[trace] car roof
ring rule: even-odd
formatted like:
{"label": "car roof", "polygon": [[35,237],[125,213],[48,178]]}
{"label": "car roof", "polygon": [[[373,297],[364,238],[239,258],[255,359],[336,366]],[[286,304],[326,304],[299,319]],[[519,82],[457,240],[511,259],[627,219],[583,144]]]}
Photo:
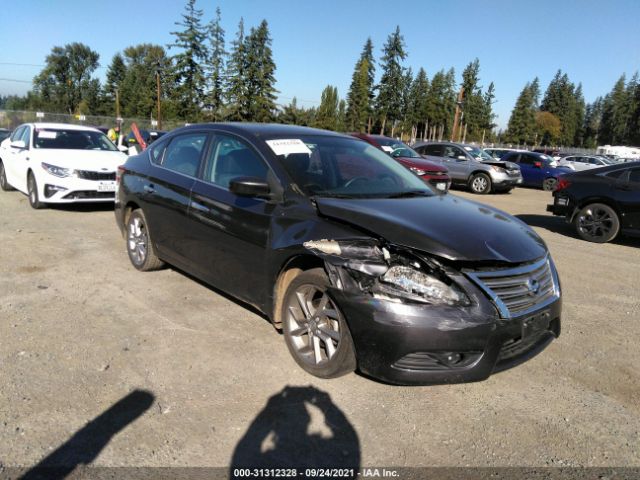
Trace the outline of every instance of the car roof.
{"label": "car roof", "polygon": [[38,122],[34,123],[28,123],[23,125],[30,125],[35,128],[50,129],[64,129],[68,130],[89,131],[99,131],[97,128],[80,125],[60,123],[53,123]]}
{"label": "car roof", "polygon": [[332,136],[343,138],[353,138],[351,136],[339,133],[307,127],[290,125],[267,123],[229,122],[223,122],[219,123],[205,123],[193,124],[173,131],[172,133],[177,132],[184,132],[199,129],[215,128],[233,133],[242,134],[259,138],[269,138],[287,136],[316,135]]}

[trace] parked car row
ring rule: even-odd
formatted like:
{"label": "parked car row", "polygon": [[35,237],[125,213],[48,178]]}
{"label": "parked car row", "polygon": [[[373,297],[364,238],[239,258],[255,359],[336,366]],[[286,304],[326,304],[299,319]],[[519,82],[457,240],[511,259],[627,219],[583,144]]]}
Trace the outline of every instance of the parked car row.
{"label": "parked car row", "polygon": [[[540,352],[561,332],[561,292],[557,271],[543,240],[525,223],[497,209],[442,192],[436,183],[413,170],[428,166],[401,145],[387,145],[384,137],[364,140],[328,131],[282,125],[230,124],[194,125],[170,132],[138,155],[123,157],[97,129],[48,124],[29,124],[19,127],[0,148],[2,188],[17,187],[29,196],[33,207],[40,200],[60,200],[81,191],[100,192],[82,172],[112,174],[106,158],[120,163],[115,182],[115,219],[123,234],[130,262],[137,270],[148,271],[170,264],[261,310],[282,333],[294,360],[309,373],[327,379],[355,370],[387,382],[405,384],[451,383],[482,380],[493,373],[520,364]],[[517,185],[520,171],[508,162],[483,163],[473,150],[464,150],[468,178],[489,178],[492,187]],[[442,173],[443,158],[427,171]],[[388,154],[371,142],[394,149]]]}

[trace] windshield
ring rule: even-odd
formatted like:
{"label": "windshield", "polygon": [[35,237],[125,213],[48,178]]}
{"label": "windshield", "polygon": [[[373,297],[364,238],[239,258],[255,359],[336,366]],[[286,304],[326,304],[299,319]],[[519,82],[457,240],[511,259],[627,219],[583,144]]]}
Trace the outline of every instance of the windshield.
{"label": "windshield", "polygon": [[102,133],[98,131],[86,130],[37,128],[34,133],[34,148],[41,149],[61,149],[84,150],[117,151],[115,145]]}
{"label": "windshield", "polygon": [[471,154],[472,156],[478,160],[483,161],[495,161],[495,159],[483,150],[477,147],[473,147],[465,146],[465,150]]}
{"label": "windshield", "polygon": [[434,194],[433,190],[417,176],[382,152],[368,143],[355,139],[316,135],[303,135],[293,139],[267,140],[267,143],[294,181],[306,195],[347,198],[376,198],[406,196],[430,196]]}

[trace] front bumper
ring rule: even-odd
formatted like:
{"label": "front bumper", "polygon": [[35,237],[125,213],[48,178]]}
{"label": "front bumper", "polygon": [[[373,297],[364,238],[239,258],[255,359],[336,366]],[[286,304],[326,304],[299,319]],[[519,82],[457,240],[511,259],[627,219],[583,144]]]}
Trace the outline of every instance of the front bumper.
{"label": "front bumper", "polygon": [[[523,316],[506,319],[500,318],[495,308],[486,298],[476,303],[474,307],[465,308],[399,303],[362,296],[345,295],[342,291],[336,289],[333,293],[349,324],[357,355],[359,370],[364,374],[389,383],[411,385],[446,384],[479,381],[486,379],[493,373],[516,366],[541,352],[560,333],[561,297]],[[451,358],[460,360],[455,363],[447,363]]]}
{"label": "front bumper", "polygon": [[491,176],[494,187],[501,188],[512,188],[518,185],[522,184],[523,180],[521,175],[508,175],[507,173],[503,173],[491,172]]}
{"label": "front bumper", "polygon": [[97,181],[70,177],[66,178],[59,178],[48,174],[42,181],[38,182],[39,194],[42,201],[48,203],[60,203],[105,202],[114,202],[115,198],[115,181],[111,180],[105,180]]}
{"label": "front bumper", "polygon": [[442,193],[446,193],[449,189],[451,184],[451,178],[447,175],[432,175],[426,174],[420,177],[424,182],[430,184],[437,191]]}

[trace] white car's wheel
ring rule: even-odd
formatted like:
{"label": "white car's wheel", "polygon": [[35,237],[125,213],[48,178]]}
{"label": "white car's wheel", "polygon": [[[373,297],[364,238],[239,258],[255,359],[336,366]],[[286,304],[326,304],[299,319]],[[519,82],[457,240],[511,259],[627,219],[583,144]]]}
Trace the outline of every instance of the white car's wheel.
{"label": "white car's wheel", "polygon": [[6,173],[4,165],[2,161],[0,161],[0,189],[3,191],[11,191],[15,189],[8,183],[6,176]]}
{"label": "white car's wheel", "polygon": [[34,173],[29,171],[27,181],[27,186],[29,202],[32,208],[37,209],[41,209],[46,207],[45,203],[40,201],[37,184]]}

